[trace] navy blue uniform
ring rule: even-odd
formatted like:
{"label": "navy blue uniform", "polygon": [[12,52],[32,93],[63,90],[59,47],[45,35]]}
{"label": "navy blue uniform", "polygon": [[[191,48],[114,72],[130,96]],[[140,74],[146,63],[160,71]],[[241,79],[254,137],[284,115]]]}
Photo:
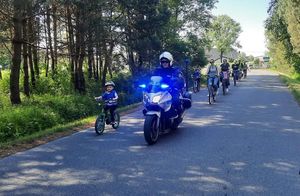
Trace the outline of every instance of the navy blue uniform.
{"label": "navy blue uniform", "polygon": [[[163,78],[163,82],[169,85],[171,88],[172,89],[170,93],[172,96],[173,105],[177,108],[177,110],[181,110],[180,99],[179,100],[180,94],[185,85],[185,83],[182,73],[179,69],[171,67],[167,68],[158,68],[155,70],[153,75],[157,76],[161,76]],[[179,111],[180,114],[181,111]]]}

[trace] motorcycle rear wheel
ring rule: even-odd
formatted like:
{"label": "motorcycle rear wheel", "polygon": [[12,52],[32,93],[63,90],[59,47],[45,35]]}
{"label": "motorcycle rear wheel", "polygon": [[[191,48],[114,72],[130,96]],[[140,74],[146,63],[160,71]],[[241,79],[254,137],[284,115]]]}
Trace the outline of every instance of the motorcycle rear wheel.
{"label": "motorcycle rear wheel", "polygon": [[182,122],[183,118],[179,116],[175,119],[174,119],[173,123],[172,123],[170,128],[172,129],[170,130],[174,130],[178,129],[179,124]]}

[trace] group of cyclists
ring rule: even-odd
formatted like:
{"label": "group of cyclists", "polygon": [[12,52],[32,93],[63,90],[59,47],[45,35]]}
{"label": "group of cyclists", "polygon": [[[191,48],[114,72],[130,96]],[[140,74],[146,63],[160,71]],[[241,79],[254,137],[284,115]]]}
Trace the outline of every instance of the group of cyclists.
{"label": "group of cyclists", "polygon": [[[222,84],[223,90],[223,94],[228,93],[230,84],[230,79],[229,81],[230,73],[233,78],[234,84],[235,87],[236,85],[236,81],[240,80],[242,77],[246,78],[247,74],[248,68],[247,64],[243,63],[239,60],[235,60],[233,64],[231,66],[231,71],[230,69],[230,65],[227,60],[228,59],[223,59],[222,63],[219,69],[217,65],[215,65],[215,61],[214,59],[210,59],[209,64],[206,71],[207,79],[208,91],[210,85],[214,88],[214,93],[218,94],[218,88],[220,87],[220,83]],[[199,90],[199,89],[195,90],[195,86],[198,87],[200,86],[201,73],[199,68],[196,68],[193,74],[192,73],[194,92],[200,91]]]}

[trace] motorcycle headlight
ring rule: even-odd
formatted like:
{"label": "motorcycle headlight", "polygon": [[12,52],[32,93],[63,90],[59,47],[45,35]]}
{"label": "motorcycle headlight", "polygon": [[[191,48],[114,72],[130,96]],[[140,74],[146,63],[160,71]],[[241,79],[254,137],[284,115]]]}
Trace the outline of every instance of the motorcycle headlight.
{"label": "motorcycle headlight", "polygon": [[170,88],[169,87],[169,85],[167,84],[161,84],[161,88],[164,89]]}
{"label": "motorcycle headlight", "polygon": [[161,97],[159,94],[158,96],[154,96],[152,100],[153,103],[158,103],[160,101]]}

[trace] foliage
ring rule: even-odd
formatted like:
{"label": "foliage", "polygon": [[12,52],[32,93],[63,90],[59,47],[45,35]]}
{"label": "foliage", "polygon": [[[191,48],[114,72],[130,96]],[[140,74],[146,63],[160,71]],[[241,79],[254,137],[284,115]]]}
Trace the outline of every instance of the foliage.
{"label": "foliage", "polygon": [[226,15],[221,15],[214,18],[210,28],[208,32],[208,36],[211,41],[211,43],[212,47],[216,47],[221,54],[220,55],[221,60],[223,55],[223,54],[230,51],[234,46],[239,48],[239,42],[238,44],[237,39],[240,33],[241,33],[241,29],[240,24],[233,20],[233,19]]}
{"label": "foliage", "polygon": [[97,110],[96,105],[93,99],[88,97],[78,96],[60,96],[44,95],[42,96],[37,96],[31,99],[26,101],[20,106],[13,106],[5,110],[1,110],[0,119],[0,134],[1,142],[21,136],[28,135],[34,132],[40,131],[54,126],[58,124],[68,122],[95,114]]}
{"label": "foliage", "polygon": [[270,4],[269,13],[269,17],[266,21],[265,27],[266,29],[266,34],[268,39],[268,43],[269,53],[272,60],[271,64],[277,68],[281,70],[289,70],[289,72],[295,71],[300,72],[300,39],[299,35],[300,25],[299,21],[300,11],[300,5],[298,0],[273,0]]}
{"label": "foliage", "polygon": [[298,73],[294,73],[292,74],[282,74],[280,75],[282,80],[284,81],[292,92],[295,98],[300,105],[300,74]]}

